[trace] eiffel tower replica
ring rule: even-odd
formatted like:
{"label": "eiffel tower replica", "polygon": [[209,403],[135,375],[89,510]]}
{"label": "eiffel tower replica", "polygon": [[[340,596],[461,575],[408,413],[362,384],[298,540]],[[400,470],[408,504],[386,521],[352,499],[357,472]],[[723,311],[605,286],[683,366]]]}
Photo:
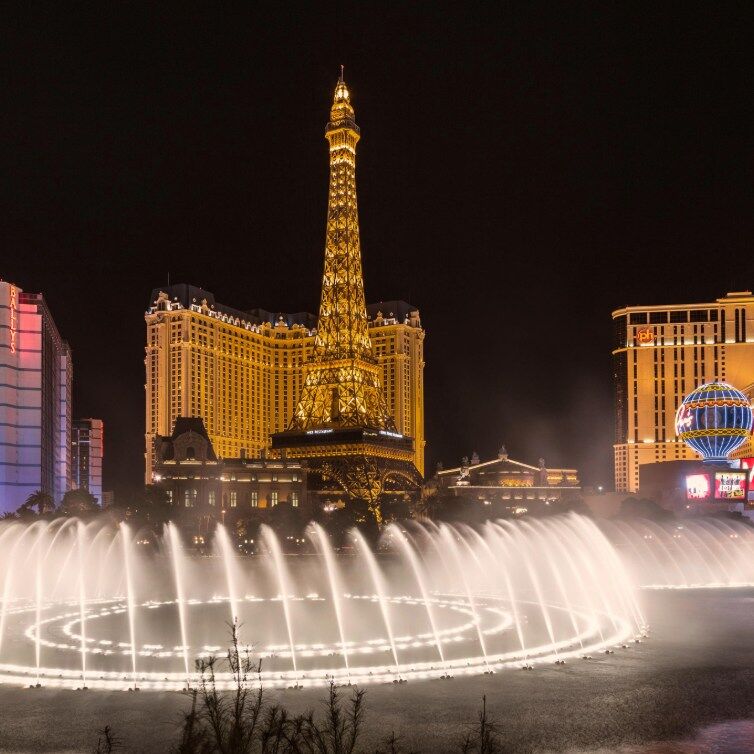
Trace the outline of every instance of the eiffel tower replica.
{"label": "eiffel tower replica", "polygon": [[356,148],[360,135],[341,68],[325,136],[329,143],[330,171],[324,269],[318,324],[312,356],[307,366],[300,400],[287,430],[272,435],[272,452],[285,452],[287,457],[305,459],[309,468],[309,477],[315,488],[366,502],[379,525],[382,518],[380,501],[386,495],[415,494],[420,488],[421,478],[413,462],[413,439],[399,433],[389,412],[382,388],[381,369],[374,355],[369,334],[364,292],[355,175]]}

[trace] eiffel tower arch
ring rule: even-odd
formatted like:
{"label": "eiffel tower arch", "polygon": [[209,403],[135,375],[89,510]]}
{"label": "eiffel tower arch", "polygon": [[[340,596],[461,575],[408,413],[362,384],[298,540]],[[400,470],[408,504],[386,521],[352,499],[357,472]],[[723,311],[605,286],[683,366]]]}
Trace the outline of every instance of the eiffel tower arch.
{"label": "eiffel tower arch", "polygon": [[288,429],[272,436],[272,450],[305,461],[322,490],[345,493],[349,498],[366,502],[377,521],[381,522],[381,501],[387,495],[417,495],[421,485],[421,478],[414,464],[413,439],[398,432],[384,397],[380,371],[369,336],[362,267],[355,174],[357,144],[360,139],[360,132],[341,69],[325,134],[329,145],[330,171],[323,279],[317,329],[312,357],[307,366],[301,396]]}

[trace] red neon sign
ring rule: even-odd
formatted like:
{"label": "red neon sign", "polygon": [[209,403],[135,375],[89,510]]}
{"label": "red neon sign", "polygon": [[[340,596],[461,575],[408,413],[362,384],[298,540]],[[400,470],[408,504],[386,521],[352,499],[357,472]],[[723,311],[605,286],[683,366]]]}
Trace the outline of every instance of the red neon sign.
{"label": "red neon sign", "polygon": [[637,329],[636,334],[636,339],[639,344],[646,344],[654,342],[655,336],[651,327],[647,327]]}
{"label": "red neon sign", "polygon": [[17,289],[12,284],[9,288],[10,296],[10,329],[10,351],[13,355],[16,353],[17,325]]}

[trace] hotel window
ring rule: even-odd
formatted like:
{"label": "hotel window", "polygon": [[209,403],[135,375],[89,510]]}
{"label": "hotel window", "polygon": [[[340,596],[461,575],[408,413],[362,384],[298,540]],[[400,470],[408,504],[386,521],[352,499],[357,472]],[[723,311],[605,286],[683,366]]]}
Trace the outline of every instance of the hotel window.
{"label": "hotel window", "polygon": [[210,506],[215,506],[216,504],[216,494],[215,490],[210,490],[208,494],[208,502]]}
{"label": "hotel window", "polygon": [[298,507],[299,503],[299,496],[297,492],[292,492],[290,498],[291,496],[291,505],[294,507]]}
{"label": "hotel window", "polygon": [[230,507],[237,507],[237,491],[234,490],[230,492]]}
{"label": "hotel window", "polygon": [[167,496],[167,503],[172,504],[174,500],[173,495],[173,490],[167,490],[166,494]]}
{"label": "hotel window", "polygon": [[194,507],[197,497],[198,491],[194,488],[190,489],[186,489],[184,492],[184,499],[185,507]]}
{"label": "hotel window", "polygon": [[250,503],[251,507],[258,507],[258,493],[257,491],[253,491],[251,492],[250,493]]}
{"label": "hotel window", "polygon": [[278,504],[278,491],[274,491],[270,493],[270,502],[272,508]]}

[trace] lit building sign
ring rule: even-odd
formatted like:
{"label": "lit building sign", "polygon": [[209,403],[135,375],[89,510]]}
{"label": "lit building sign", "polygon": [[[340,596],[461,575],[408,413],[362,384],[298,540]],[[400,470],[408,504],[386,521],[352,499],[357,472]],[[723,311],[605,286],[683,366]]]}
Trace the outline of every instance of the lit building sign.
{"label": "lit building sign", "polygon": [[727,500],[744,500],[746,496],[746,473],[738,471],[715,472],[715,498]]}
{"label": "lit building sign", "polygon": [[686,498],[692,500],[705,500],[710,498],[711,494],[710,483],[710,479],[708,474],[694,474],[686,476]]}
{"label": "lit building sign", "polygon": [[333,429],[327,428],[322,429],[317,429],[307,430],[306,433],[308,435],[321,435],[333,433]]}
{"label": "lit building sign", "polygon": [[652,328],[648,327],[645,327],[637,329],[636,334],[636,340],[640,345],[651,344],[655,341],[655,336]]}
{"label": "lit building sign", "polygon": [[17,350],[18,310],[17,291],[16,287],[11,285],[9,288],[10,298],[10,302],[9,306],[10,316],[9,330],[10,334],[10,353],[15,354]]}
{"label": "lit building sign", "polygon": [[398,439],[402,439],[403,435],[397,432],[390,431],[386,430],[379,430],[379,434],[385,436],[392,437]]}

